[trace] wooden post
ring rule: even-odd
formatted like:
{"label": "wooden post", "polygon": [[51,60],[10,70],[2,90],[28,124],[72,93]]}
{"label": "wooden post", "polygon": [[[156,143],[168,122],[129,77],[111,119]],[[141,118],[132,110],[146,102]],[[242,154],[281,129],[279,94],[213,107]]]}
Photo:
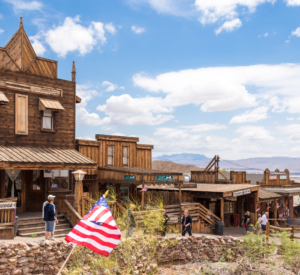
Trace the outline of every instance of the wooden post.
{"label": "wooden post", "polygon": [[221,221],[224,222],[224,199],[220,199],[220,209],[221,217]]}
{"label": "wooden post", "polygon": [[60,269],[57,275],[60,275],[64,268],[70,257],[73,253],[76,247],[75,245],[70,252],[67,258]]}
{"label": "wooden post", "polygon": [[73,61],[72,74],[72,82],[76,82],[76,72],[75,65],[75,61]]}
{"label": "wooden post", "polygon": [[269,242],[270,228],[270,224],[271,223],[267,222],[266,227],[266,234],[267,244]]}
{"label": "wooden post", "polygon": [[75,181],[75,185],[74,198],[74,207],[75,209],[79,214],[81,217],[82,215],[81,211],[82,213],[81,205],[83,197],[83,185],[82,181]]}
{"label": "wooden post", "polygon": [[274,222],[274,226],[277,226],[277,210],[278,212],[277,205],[277,198],[275,201],[274,217],[275,218]]}
{"label": "wooden post", "polygon": [[[267,211],[268,213],[269,214],[269,200],[267,203]],[[268,215],[268,217],[270,216]]]}
{"label": "wooden post", "polygon": [[0,198],[5,198],[5,170],[0,170]]}
{"label": "wooden post", "polygon": [[180,183],[179,188],[179,196],[180,210],[179,223],[181,221],[182,213],[182,207],[181,206],[182,202],[182,198],[181,187],[182,187]]}
{"label": "wooden post", "polygon": [[[287,209],[287,198],[285,195],[284,200],[284,205],[285,205],[284,209]],[[286,223],[286,220],[288,219],[285,219],[284,224],[284,228],[286,228],[287,221]]]}
{"label": "wooden post", "polygon": [[120,184],[116,184],[115,186],[116,196],[116,200],[119,204],[120,202]]}
{"label": "wooden post", "polygon": [[254,217],[254,225],[257,221],[257,211],[256,211],[258,207],[259,197],[259,192],[257,191],[258,192],[254,192],[254,204],[255,208]]}
{"label": "wooden post", "polygon": [[[144,193],[146,192],[142,191],[144,192],[140,192],[142,193],[142,198],[141,207],[143,210],[144,206]],[[143,181],[142,188],[143,189],[144,189],[145,185]]]}
{"label": "wooden post", "polygon": [[294,239],[294,225],[291,225],[291,236],[290,236],[293,241]]}

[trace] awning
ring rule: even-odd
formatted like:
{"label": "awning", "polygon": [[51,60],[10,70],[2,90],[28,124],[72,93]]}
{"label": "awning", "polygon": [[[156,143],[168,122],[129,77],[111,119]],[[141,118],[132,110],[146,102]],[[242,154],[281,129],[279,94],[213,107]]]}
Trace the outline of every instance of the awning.
{"label": "awning", "polygon": [[265,188],[266,190],[278,193],[278,194],[288,196],[293,196],[300,195],[300,187],[296,188]]}
{"label": "awning", "polygon": [[5,94],[2,92],[0,92],[0,105],[7,104],[9,101]]}
{"label": "awning", "polygon": [[73,149],[46,148],[32,147],[8,146],[0,146],[0,169],[8,169],[31,170],[42,170],[46,169],[57,170],[95,169],[97,169],[97,164],[77,151]]}
{"label": "awning", "polygon": [[80,97],[76,96],[76,103],[81,103],[82,99]]}
{"label": "awning", "polygon": [[55,100],[46,99],[40,98],[39,101],[39,109],[40,111],[49,110],[57,112],[65,110],[59,101]]}
{"label": "awning", "polygon": [[269,190],[264,189],[266,188],[260,188],[259,195],[259,201],[267,201],[273,199],[273,200],[278,198],[282,196],[282,195],[279,194],[271,191]]}

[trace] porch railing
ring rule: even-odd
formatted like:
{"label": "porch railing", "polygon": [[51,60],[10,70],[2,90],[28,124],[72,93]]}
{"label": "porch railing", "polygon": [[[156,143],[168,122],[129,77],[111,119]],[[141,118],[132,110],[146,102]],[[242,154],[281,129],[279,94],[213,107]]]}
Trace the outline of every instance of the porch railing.
{"label": "porch railing", "polygon": [[17,198],[7,198],[5,199],[0,199],[1,208],[0,211],[0,239],[13,239],[14,237],[14,229],[15,221],[16,209],[15,207],[17,202]]}
{"label": "porch railing", "polygon": [[300,237],[297,237],[293,234],[295,234],[295,231],[300,231],[300,227],[295,228],[294,225],[291,225],[291,228],[283,228],[279,227],[271,226],[269,222],[266,225],[266,234],[267,238],[272,237],[272,233],[271,235],[270,230],[271,229],[279,231],[285,231],[290,233],[288,237],[292,239],[300,239]]}
{"label": "porch railing", "polygon": [[79,214],[73,207],[68,200],[63,200],[62,207],[62,213],[64,213],[66,217],[72,226],[73,227],[81,220],[81,216]]}

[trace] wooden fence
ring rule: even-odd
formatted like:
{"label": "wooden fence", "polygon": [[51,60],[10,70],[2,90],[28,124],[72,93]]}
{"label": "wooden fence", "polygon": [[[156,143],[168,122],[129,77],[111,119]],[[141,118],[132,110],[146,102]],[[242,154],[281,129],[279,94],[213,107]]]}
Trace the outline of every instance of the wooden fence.
{"label": "wooden fence", "polygon": [[291,225],[291,228],[283,228],[272,226],[271,226],[269,222],[266,225],[266,234],[267,238],[272,237],[272,234],[270,234],[270,229],[276,230],[279,231],[283,231],[288,232],[290,233],[288,237],[292,239],[300,239],[300,237],[296,237],[295,235],[295,231],[300,231],[300,227],[295,228],[294,225]]}

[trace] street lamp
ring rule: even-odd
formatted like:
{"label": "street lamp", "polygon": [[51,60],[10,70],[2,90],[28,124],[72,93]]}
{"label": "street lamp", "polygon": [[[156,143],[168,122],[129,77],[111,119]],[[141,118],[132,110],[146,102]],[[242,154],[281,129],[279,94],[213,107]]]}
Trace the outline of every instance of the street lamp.
{"label": "street lamp", "polygon": [[82,182],[86,173],[87,172],[80,170],[78,170],[71,173],[74,175],[75,181],[74,200],[74,207],[81,217],[82,215],[83,217],[84,211],[80,206],[80,204],[81,202],[83,207],[83,184]]}

